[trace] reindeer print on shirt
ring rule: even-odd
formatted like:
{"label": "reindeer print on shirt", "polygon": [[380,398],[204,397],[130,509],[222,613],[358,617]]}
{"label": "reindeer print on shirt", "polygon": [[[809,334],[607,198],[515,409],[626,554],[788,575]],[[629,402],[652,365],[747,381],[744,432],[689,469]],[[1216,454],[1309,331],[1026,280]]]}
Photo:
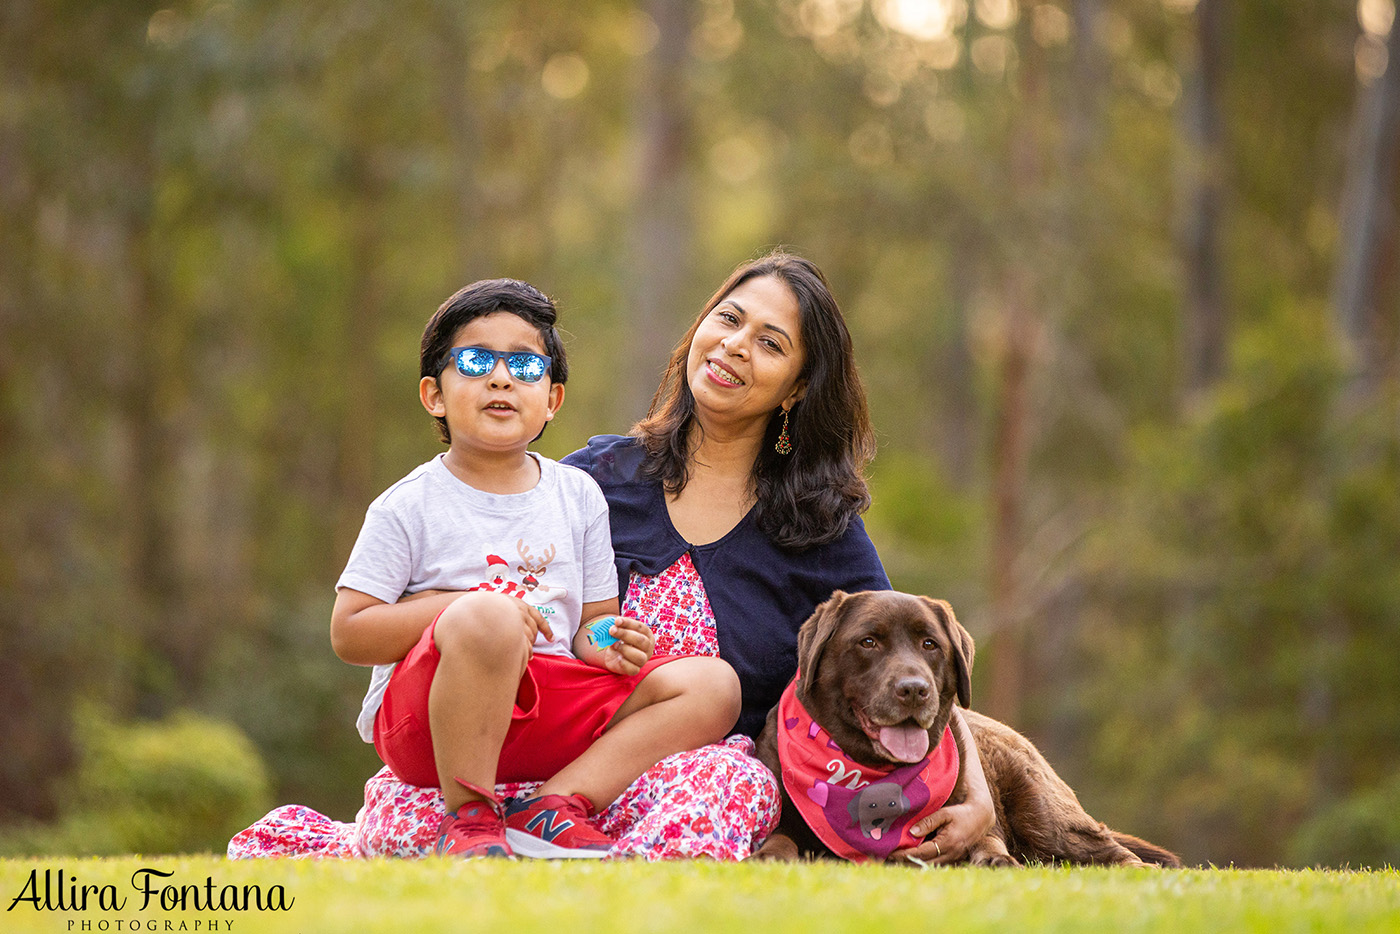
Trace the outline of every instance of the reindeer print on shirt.
{"label": "reindeer print on shirt", "polygon": [[[516,570],[523,575],[522,586],[528,591],[538,591],[542,593],[555,593],[556,589],[542,584],[538,578],[544,575],[556,554],[556,547],[552,544],[547,546],[544,553],[538,559],[532,558],[530,548],[524,544],[524,539],[517,541],[517,550],[523,563]],[[565,591],[559,590],[556,592],[562,596]]]}
{"label": "reindeer print on shirt", "polygon": [[521,563],[513,569],[522,578],[518,581],[513,579],[511,563],[496,554],[488,554],[486,560],[490,579],[468,589],[475,591],[480,590],[496,592],[516,597],[539,608],[548,617],[556,611],[547,604],[563,600],[567,594],[566,588],[547,585],[541,581],[557,554],[557,547],[549,543],[537,557],[523,539],[517,540],[516,549]]}

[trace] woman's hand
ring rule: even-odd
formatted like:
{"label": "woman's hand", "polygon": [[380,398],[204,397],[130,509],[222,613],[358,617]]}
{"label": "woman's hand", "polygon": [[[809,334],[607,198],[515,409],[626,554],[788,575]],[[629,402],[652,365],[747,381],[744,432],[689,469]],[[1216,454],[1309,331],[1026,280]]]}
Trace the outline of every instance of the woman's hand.
{"label": "woman's hand", "polygon": [[931,865],[944,865],[963,861],[969,858],[973,846],[984,837],[994,822],[994,813],[989,804],[985,809],[968,801],[942,808],[913,828],[911,834],[924,837],[924,842],[917,846],[896,852],[893,856],[898,859],[915,859]]}
{"label": "woman's hand", "polygon": [[925,840],[922,844],[892,854],[894,858],[915,859],[931,865],[945,865],[966,860],[977,843],[981,841],[995,824],[995,811],[974,740],[957,707],[953,709],[952,722],[962,741],[962,766],[967,793],[965,799],[960,803],[943,807],[911,828],[910,833]]}

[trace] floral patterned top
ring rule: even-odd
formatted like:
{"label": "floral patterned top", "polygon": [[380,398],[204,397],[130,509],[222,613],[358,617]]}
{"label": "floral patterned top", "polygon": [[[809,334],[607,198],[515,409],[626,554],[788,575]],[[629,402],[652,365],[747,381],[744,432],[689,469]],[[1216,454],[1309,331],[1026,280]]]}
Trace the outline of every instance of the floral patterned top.
{"label": "floral patterned top", "polygon": [[654,630],[656,641],[653,654],[689,656],[698,655],[717,656],[719,652],[715,619],[703,583],[688,552],[660,574],[648,575],[632,572],[622,604],[623,615],[646,622]]}
{"label": "floral patterned top", "polygon": [[661,577],[685,557],[704,582],[704,591],[714,619],[719,655],[732,666],[741,684],[742,707],[736,731],[756,738],[796,669],[797,633],[803,623],[837,588],[847,592],[890,589],[889,580],[859,517],[852,517],[839,538],[798,551],[777,545],[760,529],[755,509],[750,511],[721,539],[697,546],[687,541],[670,522],[663,483],[648,473],[645,449],[635,437],[596,436],[583,448],[563,458],[562,463],[583,468],[598,482],[608,502],[610,531],[618,573],[618,592],[625,595],[637,575]]}

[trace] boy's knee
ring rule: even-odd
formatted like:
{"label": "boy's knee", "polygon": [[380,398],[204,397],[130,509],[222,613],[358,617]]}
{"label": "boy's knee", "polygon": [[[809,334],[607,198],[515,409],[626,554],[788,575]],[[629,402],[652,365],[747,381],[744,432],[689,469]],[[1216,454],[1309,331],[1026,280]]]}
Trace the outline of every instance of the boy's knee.
{"label": "boy's knee", "polygon": [[683,679],[684,690],[702,704],[704,709],[713,711],[718,719],[728,718],[730,726],[737,719],[741,708],[741,687],[737,674],[728,663],[717,657],[698,656],[671,663],[664,667],[683,666],[675,673]]}
{"label": "boy's knee", "polygon": [[513,606],[514,598],[489,592],[466,593],[447,607],[438,618],[434,630],[434,642],[442,655],[469,655],[484,662],[500,662],[529,656],[530,648],[522,627],[511,624],[519,609]]}
{"label": "boy's knee", "polygon": [[737,706],[741,696],[741,685],[737,674],[730,664],[718,658],[705,658],[705,679],[710,689],[715,695],[717,699],[731,699]]}

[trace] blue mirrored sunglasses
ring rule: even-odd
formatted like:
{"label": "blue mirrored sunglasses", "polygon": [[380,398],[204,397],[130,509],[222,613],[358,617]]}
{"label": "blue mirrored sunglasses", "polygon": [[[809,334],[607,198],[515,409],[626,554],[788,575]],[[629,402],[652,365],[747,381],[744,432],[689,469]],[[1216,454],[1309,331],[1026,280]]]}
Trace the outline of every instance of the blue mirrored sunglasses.
{"label": "blue mirrored sunglasses", "polygon": [[531,352],[517,351],[501,351],[480,347],[460,347],[449,350],[449,361],[454,363],[459,373],[467,378],[479,378],[487,376],[495,367],[497,360],[504,360],[511,376],[524,382],[537,382],[547,374],[552,362],[551,357]]}

